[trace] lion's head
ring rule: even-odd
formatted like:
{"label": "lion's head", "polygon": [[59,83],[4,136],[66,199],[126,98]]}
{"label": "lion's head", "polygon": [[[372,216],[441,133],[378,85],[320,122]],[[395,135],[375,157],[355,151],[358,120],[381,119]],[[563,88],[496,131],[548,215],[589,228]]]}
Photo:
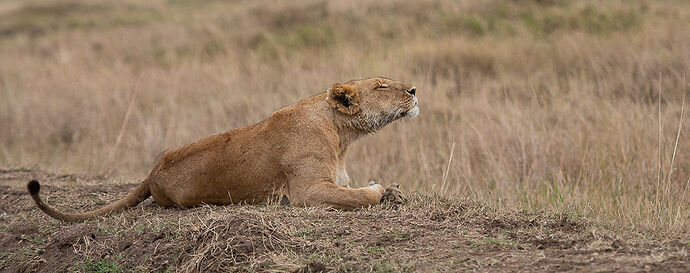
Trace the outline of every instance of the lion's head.
{"label": "lion's head", "polygon": [[411,85],[385,78],[377,77],[358,80],[353,80],[343,84],[334,84],[327,92],[327,102],[340,113],[350,117],[351,124],[358,129],[369,132],[375,131],[383,127],[393,121],[405,116],[416,117],[419,113],[418,101],[416,95],[416,88]]}

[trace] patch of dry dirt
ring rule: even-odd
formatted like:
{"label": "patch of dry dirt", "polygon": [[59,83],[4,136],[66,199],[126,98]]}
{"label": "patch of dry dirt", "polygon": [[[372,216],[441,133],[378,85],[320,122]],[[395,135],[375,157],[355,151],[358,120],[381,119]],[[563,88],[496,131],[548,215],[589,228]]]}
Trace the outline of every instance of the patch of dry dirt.
{"label": "patch of dry dirt", "polygon": [[353,212],[344,212],[318,208],[296,208],[277,205],[253,206],[209,206],[185,210],[161,208],[149,200],[125,212],[77,224],[61,223],[39,212],[34,206],[25,190],[25,182],[34,178],[42,181],[42,194],[48,203],[61,209],[82,211],[95,208],[126,195],[136,184],[119,184],[105,178],[74,175],[57,175],[34,170],[0,169],[0,272],[56,272],[69,271],[130,272],[177,271],[182,272],[259,271],[297,272],[370,271],[384,272],[431,271],[529,271],[533,272],[556,271],[612,271],[635,272],[657,271],[690,272],[689,241],[686,233],[674,237],[639,234],[620,234],[591,223],[586,219],[566,214],[511,212],[498,212],[480,204],[461,200],[452,200],[436,196],[409,194],[411,202],[399,208],[380,206]]}

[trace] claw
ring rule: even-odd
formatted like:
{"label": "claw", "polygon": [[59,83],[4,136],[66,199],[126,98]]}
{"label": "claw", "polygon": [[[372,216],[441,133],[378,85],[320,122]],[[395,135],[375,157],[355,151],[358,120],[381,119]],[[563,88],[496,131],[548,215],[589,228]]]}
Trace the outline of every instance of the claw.
{"label": "claw", "polygon": [[407,202],[407,198],[405,196],[399,189],[399,184],[391,184],[386,190],[383,197],[381,198],[380,202],[382,203],[386,201],[390,202],[397,205],[398,204],[402,204],[406,202]]}

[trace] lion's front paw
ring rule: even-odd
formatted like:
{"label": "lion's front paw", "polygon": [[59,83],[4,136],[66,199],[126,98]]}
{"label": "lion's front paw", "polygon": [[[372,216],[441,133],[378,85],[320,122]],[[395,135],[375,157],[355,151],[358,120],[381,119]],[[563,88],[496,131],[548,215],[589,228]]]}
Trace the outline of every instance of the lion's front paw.
{"label": "lion's front paw", "polygon": [[385,191],[383,196],[380,201],[380,203],[389,202],[393,204],[402,204],[408,201],[405,195],[400,191],[399,186],[399,185],[394,183],[389,186]]}

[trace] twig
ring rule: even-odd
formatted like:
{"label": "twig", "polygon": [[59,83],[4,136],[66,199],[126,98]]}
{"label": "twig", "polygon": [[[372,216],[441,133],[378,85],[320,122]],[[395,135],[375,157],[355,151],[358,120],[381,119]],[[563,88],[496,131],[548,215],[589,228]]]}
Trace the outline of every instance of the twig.
{"label": "twig", "polygon": [[456,144],[454,140],[453,141],[449,158],[448,164],[445,172],[443,176],[443,179],[441,187],[441,192],[443,192],[445,188],[447,178],[448,178],[449,171],[451,164],[453,156],[455,144]]}
{"label": "twig", "polygon": [[[684,88],[681,110],[678,128],[671,160],[669,173],[667,177],[668,180],[670,181],[672,173],[673,173],[677,149],[679,141],[679,137],[681,133],[683,123],[684,115],[684,109],[686,93],[686,89]],[[685,78],[685,73],[684,75],[684,80]],[[665,190],[668,190],[668,186],[667,189]]]}
{"label": "twig", "polygon": [[121,142],[125,132],[129,119],[130,119],[133,102],[136,95],[139,89],[140,77],[136,83],[134,88],[130,94],[130,96],[125,114],[124,119],[121,125],[118,135],[114,144],[111,150],[110,158],[110,162],[109,166],[111,166],[114,161],[116,152]]}
{"label": "twig", "polygon": [[661,165],[662,157],[661,153],[662,139],[661,140],[662,132],[661,107],[661,91],[662,93],[661,84],[661,73],[659,73],[659,81],[658,104],[658,166],[657,179],[655,195],[655,203],[656,211],[660,210],[659,209],[659,195],[661,176],[661,170],[662,166]]}

